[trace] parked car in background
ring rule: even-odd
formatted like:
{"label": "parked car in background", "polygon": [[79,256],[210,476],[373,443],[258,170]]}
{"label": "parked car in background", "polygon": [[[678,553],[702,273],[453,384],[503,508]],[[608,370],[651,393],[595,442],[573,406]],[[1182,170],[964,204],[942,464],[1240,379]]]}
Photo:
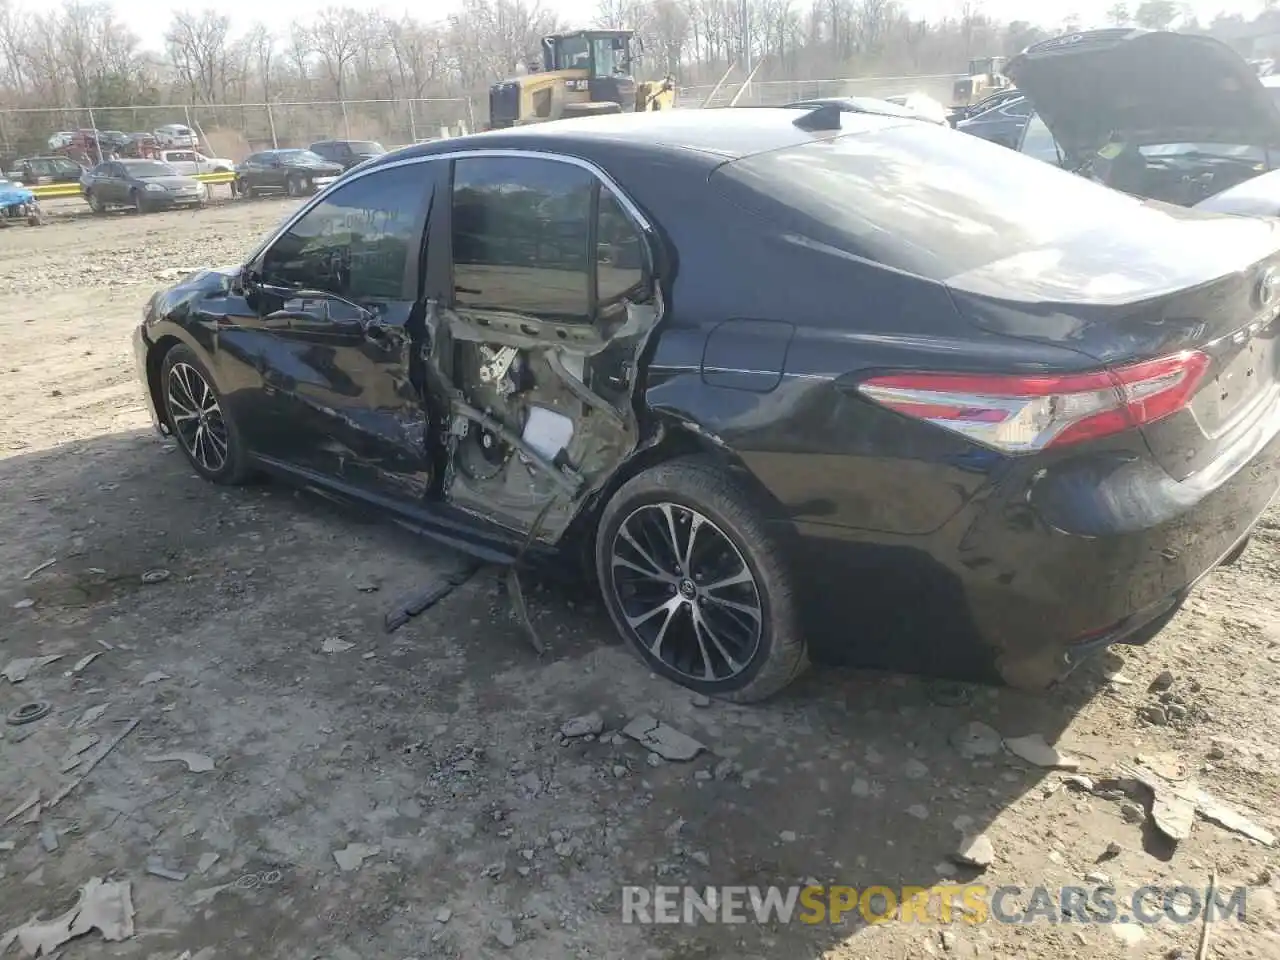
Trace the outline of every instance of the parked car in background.
{"label": "parked car in background", "polygon": [[1013,97],[1007,97],[985,111],[977,113],[955,123],[955,129],[1010,148],[1016,149],[1021,139],[1023,131],[1034,109],[1029,100],[1020,95]]}
{"label": "parked car in background", "polygon": [[1134,198],[933,123],[823,107],[626,113],[537,124],[402,149],[361,166],[273,229],[243,263],[199,272],[152,297],[134,337],[136,365],[156,426],[174,437],[195,471],[212,482],[236,483],[261,470],[379,510],[399,523],[495,562],[558,563],[597,584],[618,632],[651,669],[698,692],[749,702],[779,691],[816,659],[835,654],[863,663],[916,650],[919,668],[1043,687],[1107,645],[1148,643],[1206,574],[1239,550],[1277,490],[1280,418],[1274,333],[1259,326],[1257,302],[1280,304],[1280,232],[1261,219],[1191,215]]}
{"label": "parked car in background", "polygon": [[340,140],[327,140],[314,143],[309,148],[312,152],[329,161],[340,164],[344,170],[350,169],[371,158],[383,155],[388,151],[380,144],[372,141]]}
{"label": "parked car in background", "polygon": [[251,198],[261,193],[283,193],[289,196],[301,196],[313,193],[335,181],[345,170],[341,165],[327,160],[311,151],[302,149],[275,149],[252,154],[236,167],[235,192]]}
{"label": "parked car in background", "polygon": [[163,148],[190,148],[194,149],[199,146],[198,137],[193,128],[180,124],[170,124],[156,128],[154,135],[159,145]]}
{"label": "parked car in background", "polygon": [[59,183],[74,183],[79,181],[84,171],[78,163],[64,156],[43,156],[22,159],[15,162],[6,176],[9,180],[28,186]]}
{"label": "parked car in background", "polygon": [[953,109],[949,116],[949,121],[953,126],[962,121],[978,115],[1010,101],[1025,96],[1022,92],[1013,87],[1008,87],[991,94],[974,104]]}
{"label": "parked car in background", "polygon": [[1036,110],[1024,129],[1017,150],[1133,195],[1189,206],[1273,169],[1280,160],[1280,109],[1256,73],[1232,48],[1208,36],[1121,28],[1072,34],[1033,45],[1009,63],[1008,72]]}
{"label": "parked car in background", "polygon": [[163,150],[159,151],[157,159],[166,164],[182,175],[189,175],[220,172],[232,172],[235,168],[235,162],[225,158],[210,158],[196,151],[184,149],[174,150]]}
{"label": "parked car in background", "polygon": [[206,201],[205,186],[198,181],[179,174],[172,167],[155,160],[125,159],[101,163],[86,171],[81,181],[82,193],[94,213],[105,213],[110,207],[131,206],[140,214],[166,208],[203,206]]}

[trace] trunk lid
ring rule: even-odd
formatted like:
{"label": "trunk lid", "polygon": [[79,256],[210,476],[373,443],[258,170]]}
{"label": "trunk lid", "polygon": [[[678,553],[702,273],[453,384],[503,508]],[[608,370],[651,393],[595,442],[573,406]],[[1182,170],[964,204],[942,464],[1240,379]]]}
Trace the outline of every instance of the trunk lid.
{"label": "trunk lid", "polygon": [[960,314],[984,331],[1071,348],[1110,368],[1196,349],[1210,358],[1187,409],[1143,427],[1143,435],[1154,457],[1179,481],[1211,465],[1245,435],[1264,427],[1280,408],[1280,354],[1275,348],[1280,322],[1280,221],[1179,212],[1173,217],[1159,217],[1165,229],[1145,238],[1132,231],[1112,231],[1100,224],[1094,236],[1073,236],[1071,243],[1031,249],[947,280]]}
{"label": "trunk lid", "polygon": [[1007,73],[1032,102],[1060,145],[1078,162],[1093,154],[1118,133],[1128,139],[1151,143],[1205,143],[1280,146],[1280,114],[1253,69],[1227,45],[1207,36],[1116,28],[1076,33],[1035,44],[1009,62]]}

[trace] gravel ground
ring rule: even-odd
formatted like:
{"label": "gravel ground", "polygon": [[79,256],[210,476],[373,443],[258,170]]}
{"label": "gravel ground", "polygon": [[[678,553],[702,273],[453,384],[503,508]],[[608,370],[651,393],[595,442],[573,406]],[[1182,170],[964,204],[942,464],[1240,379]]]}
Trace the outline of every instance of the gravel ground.
{"label": "gravel ground", "polygon": [[[1152,645],[1103,658],[1046,698],[882,674],[824,670],[768,706],[744,708],[704,702],[647,674],[620,646],[594,603],[558,590],[532,590],[529,604],[549,652],[539,660],[511,615],[497,574],[483,570],[403,630],[387,636],[381,618],[397,597],[451,570],[456,558],[392,529],[274,485],[224,491],[197,480],[176,450],[150,433],[126,341],[148,294],[189,267],[235,261],[291,207],[284,201],[226,203],[200,212],[94,218],[60,214],[46,227],[0,230],[0,671],[17,659],[58,656],[16,683],[0,678],[0,716],[34,700],[52,708],[34,724],[0,726],[0,821],[38,790],[44,807],[0,824],[0,931],[66,911],[90,877],[128,882],[135,911],[133,936],[110,945],[93,929],[59,955],[157,958],[658,958],[1195,957],[1200,924],[972,923],[865,922],[855,911],[840,923],[624,924],[622,885],[928,884],[974,879],[992,885],[1204,885],[1215,866],[1220,887],[1249,886],[1246,915],[1212,925],[1208,957],[1280,957],[1277,850],[1202,817],[1176,845],[1153,823],[1150,797],[1121,775],[1122,764],[1163,771],[1186,796],[1193,780],[1258,826],[1279,831],[1280,513],[1270,515],[1238,565],[1219,571]],[[969,751],[958,749],[956,732],[976,720],[1009,738],[1037,733],[1077,759],[1082,780],[1017,757],[980,727]],[[642,714],[656,717],[706,745],[693,761],[664,761],[618,731]],[[963,832],[989,839],[993,861],[984,871],[952,864]],[[562,723],[595,711],[588,736],[563,738]],[[134,718],[140,722],[94,768],[83,770]]]}

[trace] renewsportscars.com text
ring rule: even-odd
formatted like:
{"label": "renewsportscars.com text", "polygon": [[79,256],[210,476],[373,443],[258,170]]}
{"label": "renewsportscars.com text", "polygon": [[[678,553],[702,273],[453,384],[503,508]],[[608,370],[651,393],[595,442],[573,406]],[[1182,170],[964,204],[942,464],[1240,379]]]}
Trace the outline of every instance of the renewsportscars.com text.
{"label": "renewsportscars.com text", "polygon": [[641,924],[743,923],[772,924],[836,924],[857,919],[870,923],[890,921],[924,923],[1074,923],[1091,924],[1171,922],[1181,924],[1197,923],[1203,918],[1244,920],[1246,911],[1246,887],[1209,890],[1182,885],[1140,887],[1125,895],[1110,886],[1065,887],[958,885],[924,887],[850,886],[763,887],[753,886],[686,887],[674,886],[624,886],[622,901],[623,922]]}

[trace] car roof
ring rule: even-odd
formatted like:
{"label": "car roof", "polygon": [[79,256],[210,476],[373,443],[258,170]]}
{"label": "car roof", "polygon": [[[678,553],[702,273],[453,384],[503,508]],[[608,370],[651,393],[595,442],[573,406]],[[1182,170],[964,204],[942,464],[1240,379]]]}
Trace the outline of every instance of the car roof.
{"label": "car roof", "polygon": [[832,129],[804,130],[795,122],[807,114],[805,110],[787,107],[730,107],[625,113],[568,119],[490,131],[409,146],[380,157],[373,167],[414,156],[478,149],[515,149],[588,154],[615,152],[656,156],[673,153],[700,155],[726,161],[843,135],[868,134],[894,126],[917,122],[911,118],[868,113],[833,112],[840,125]]}

